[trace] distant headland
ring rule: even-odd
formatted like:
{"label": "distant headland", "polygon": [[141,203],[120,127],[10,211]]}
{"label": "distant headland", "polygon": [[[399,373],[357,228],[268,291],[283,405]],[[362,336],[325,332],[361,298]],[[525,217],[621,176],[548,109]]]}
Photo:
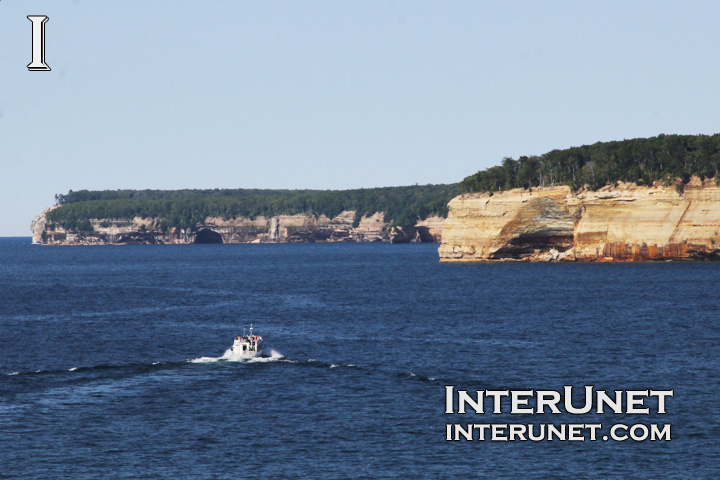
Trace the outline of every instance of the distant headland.
{"label": "distant headland", "polygon": [[447,204],[457,193],[457,185],[424,185],[344,190],[262,190],[258,189],[160,190],[73,191],[56,196],[56,205],[48,208],[32,221],[33,242],[48,245],[164,244],[221,243],[359,242],[385,241],[395,243],[422,242],[440,242],[443,221],[447,214]]}

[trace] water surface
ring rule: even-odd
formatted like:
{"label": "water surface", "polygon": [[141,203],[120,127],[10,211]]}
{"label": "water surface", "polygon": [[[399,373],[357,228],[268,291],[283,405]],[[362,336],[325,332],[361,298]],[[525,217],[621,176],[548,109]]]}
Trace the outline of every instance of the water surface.
{"label": "water surface", "polygon": [[[720,475],[720,414],[714,406],[720,387],[720,263],[562,264],[439,264],[435,245],[341,244],[40,247],[24,239],[0,239],[0,478],[328,478],[712,478]],[[666,415],[543,416],[521,415],[444,415],[445,384],[467,389],[561,389],[563,385],[592,385],[604,389],[675,389]],[[445,423],[597,422],[672,423],[671,442],[445,442]],[[220,357],[251,321],[275,356],[255,362],[227,362]]]}

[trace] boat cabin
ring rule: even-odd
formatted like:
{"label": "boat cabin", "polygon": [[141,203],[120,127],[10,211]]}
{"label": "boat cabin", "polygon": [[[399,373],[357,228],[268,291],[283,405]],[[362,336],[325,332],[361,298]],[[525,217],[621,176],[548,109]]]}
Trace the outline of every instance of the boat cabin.
{"label": "boat cabin", "polygon": [[232,353],[246,356],[257,356],[261,350],[263,340],[261,336],[253,334],[253,328],[251,324],[250,331],[250,335],[239,336],[235,338],[232,348]]}

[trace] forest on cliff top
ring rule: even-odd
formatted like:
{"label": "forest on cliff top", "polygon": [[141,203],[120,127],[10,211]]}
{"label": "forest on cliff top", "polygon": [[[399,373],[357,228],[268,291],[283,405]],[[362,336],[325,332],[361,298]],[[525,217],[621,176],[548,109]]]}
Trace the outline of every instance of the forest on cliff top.
{"label": "forest on cliff top", "polygon": [[60,207],[47,213],[48,221],[61,225],[66,229],[86,231],[92,230],[90,219],[130,219],[137,217],[161,219],[160,228],[176,227],[186,228],[203,223],[207,217],[231,218],[303,214],[312,215],[325,215],[331,218],[346,210],[355,211],[355,226],[364,214],[384,211],[386,222],[401,226],[414,225],[418,218],[423,219],[435,215],[445,217],[447,213],[447,204],[457,193],[457,184],[444,185],[423,185],[345,190],[271,190],[249,189],[170,190],[144,190],[72,191],[55,196]]}
{"label": "forest on cliff top", "polygon": [[558,185],[569,185],[575,190],[584,187],[595,190],[618,181],[635,182],[641,185],[650,185],[656,181],[662,181],[669,185],[679,178],[684,184],[694,175],[704,178],[717,178],[720,167],[720,134],[710,135],[659,135],[655,137],[603,142],[560,150],[554,150],[539,156],[522,156],[516,160],[507,156],[499,166],[494,166],[467,177],[459,185],[459,193],[476,192],[492,192],[517,188],[527,188]]}
{"label": "forest on cliff top", "polygon": [[447,203],[458,193],[500,191],[515,188],[567,185],[574,189],[587,188],[595,190],[618,181],[635,182],[641,185],[662,181],[669,185],[679,179],[685,183],[694,175],[704,178],[720,178],[720,134],[710,135],[660,135],[656,137],[597,143],[514,159],[506,157],[499,166],[494,166],[467,177],[460,184],[392,187],[345,190],[274,190],[252,189],[72,191],[55,196],[60,207],[47,213],[48,220],[69,230],[92,230],[91,219],[130,219],[137,217],[160,219],[160,228],[177,227],[185,228],[202,224],[207,217],[231,218],[303,214],[333,217],[346,210],[355,211],[355,226],[363,215],[384,211],[386,221],[394,225],[409,226],[431,215],[447,216]]}

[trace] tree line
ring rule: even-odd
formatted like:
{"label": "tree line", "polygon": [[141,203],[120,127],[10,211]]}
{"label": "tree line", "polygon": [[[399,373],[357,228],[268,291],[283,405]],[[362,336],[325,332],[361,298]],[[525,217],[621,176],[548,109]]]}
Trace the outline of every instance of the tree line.
{"label": "tree line", "polygon": [[268,190],[246,189],[180,190],[145,190],[72,191],[55,197],[60,207],[47,213],[48,221],[70,230],[88,229],[90,219],[114,219],[129,220],[135,217],[159,219],[157,227],[162,230],[171,227],[189,228],[203,223],[207,217],[231,218],[303,214],[312,215],[325,215],[331,218],[347,210],[356,211],[355,222],[356,227],[363,215],[384,211],[386,221],[394,225],[407,226],[414,225],[418,219],[423,219],[435,215],[445,217],[447,213],[447,204],[457,193],[457,184],[445,185],[424,185],[346,190]]}
{"label": "tree line", "polygon": [[561,150],[554,150],[539,156],[522,156],[516,160],[507,156],[500,165],[488,168],[464,179],[459,185],[459,193],[474,192],[492,192],[516,188],[527,188],[558,185],[569,185],[575,190],[584,187],[595,190],[618,181],[634,182],[647,185],[659,180],[668,184],[680,178],[685,184],[693,174],[703,178],[717,178],[720,167],[720,134],[710,135],[660,135],[656,137],[604,142]]}

